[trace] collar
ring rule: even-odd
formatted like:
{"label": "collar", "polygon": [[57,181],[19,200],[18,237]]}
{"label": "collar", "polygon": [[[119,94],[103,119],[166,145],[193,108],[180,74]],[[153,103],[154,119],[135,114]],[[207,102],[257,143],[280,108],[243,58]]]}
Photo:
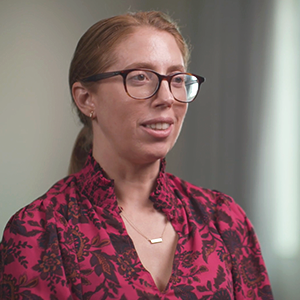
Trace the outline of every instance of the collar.
{"label": "collar", "polygon": [[[80,193],[86,198],[95,206],[101,207],[113,214],[119,214],[119,210],[114,186],[114,180],[107,178],[103,169],[90,153],[83,169],[77,174],[80,184]],[[159,175],[156,180],[156,184],[154,189],[148,198],[152,201],[155,208],[165,213],[170,220],[176,216],[176,209],[179,205],[174,184],[165,171],[166,165],[165,159],[161,160]]]}

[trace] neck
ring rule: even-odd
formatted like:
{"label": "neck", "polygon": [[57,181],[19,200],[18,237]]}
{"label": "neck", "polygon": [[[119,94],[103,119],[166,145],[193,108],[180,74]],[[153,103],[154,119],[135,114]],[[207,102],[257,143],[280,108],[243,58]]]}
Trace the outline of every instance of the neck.
{"label": "neck", "polygon": [[128,210],[132,210],[152,209],[153,207],[152,203],[149,199],[149,195],[155,187],[156,180],[159,173],[160,164],[160,160],[158,159],[152,162],[143,164],[137,164],[136,162],[132,162],[127,159],[108,153],[103,154],[101,151],[97,151],[97,147],[93,147],[93,155],[95,159],[101,166],[109,178],[114,180],[115,190],[119,205]]}

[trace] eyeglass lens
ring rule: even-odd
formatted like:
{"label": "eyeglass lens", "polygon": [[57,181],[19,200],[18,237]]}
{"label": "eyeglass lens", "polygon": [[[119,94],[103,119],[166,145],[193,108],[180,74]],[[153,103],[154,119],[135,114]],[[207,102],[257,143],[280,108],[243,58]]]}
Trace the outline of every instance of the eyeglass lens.
{"label": "eyeglass lens", "polygon": [[[159,84],[159,80],[158,76],[154,73],[150,71],[140,70],[135,70],[127,74],[126,80],[126,85],[127,91],[131,97],[139,99],[144,99],[152,96],[156,91]],[[196,96],[198,91],[199,85],[198,79],[194,76],[189,74],[184,73],[180,73],[172,77],[170,84],[170,88],[173,95],[175,99],[185,102],[189,102],[193,100]]]}

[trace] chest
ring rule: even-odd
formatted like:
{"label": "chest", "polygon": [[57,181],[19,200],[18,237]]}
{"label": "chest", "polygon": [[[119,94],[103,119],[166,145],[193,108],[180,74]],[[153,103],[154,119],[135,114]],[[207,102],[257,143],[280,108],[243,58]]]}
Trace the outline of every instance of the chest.
{"label": "chest", "polygon": [[131,226],[126,226],[128,235],[129,235],[132,241],[139,260],[143,266],[150,274],[157,288],[161,291],[165,290],[170,278],[172,271],[173,262],[178,240],[178,236],[171,223],[167,222],[165,229],[162,236],[151,240],[137,231]]}
{"label": "chest", "polygon": [[152,299],[181,299],[182,295],[190,295],[191,299],[199,299],[203,296],[212,296],[220,290],[224,290],[228,295],[229,299],[233,299],[231,267],[230,257],[220,236],[210,230],[208,226],[201,225],[191,221],[187,214],[185,222],[172,221],[166,231],[165,249],[162,244],[143,246],[142,239],[138,234],[127,231],[120,218],[97,213],[97,220],[86,224],[79,224],[73,232],[74,242],[81,274],[81,286],[83,295],[94,294],[90,299],[101,299],[109,294],[116,299],[121,299],[121,295],[132,300],[142,297],[155,297]]}

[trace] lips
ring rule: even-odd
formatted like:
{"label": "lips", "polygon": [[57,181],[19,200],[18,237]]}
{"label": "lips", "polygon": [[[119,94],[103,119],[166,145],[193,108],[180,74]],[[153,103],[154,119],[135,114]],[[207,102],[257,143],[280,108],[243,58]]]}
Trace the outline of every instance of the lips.
{"label": "lips", "polygon": [[164,130],[169,128],[174,122],[173,118],[167,117],[157,117],[159,118],[155,118],[147,120],[142,123],[142,126],[156,130]]}
{"label": "lips", "polygon": [[170,127],[170,123],[162,122],[157,122],[159,123],[146,124],[145,127],[150,128],[156,130],[165,130],[169,128]]}
{"label": "lips", "polygon": [[166,138],[170,135],[173,130],[173,128],[174,122],[172,118],[154,118],[156,119],[147,120],[146,122],[142,123],[142,127],[144,131],[145,132],[149,135],[155,138],[162,139],[162,138]]}

